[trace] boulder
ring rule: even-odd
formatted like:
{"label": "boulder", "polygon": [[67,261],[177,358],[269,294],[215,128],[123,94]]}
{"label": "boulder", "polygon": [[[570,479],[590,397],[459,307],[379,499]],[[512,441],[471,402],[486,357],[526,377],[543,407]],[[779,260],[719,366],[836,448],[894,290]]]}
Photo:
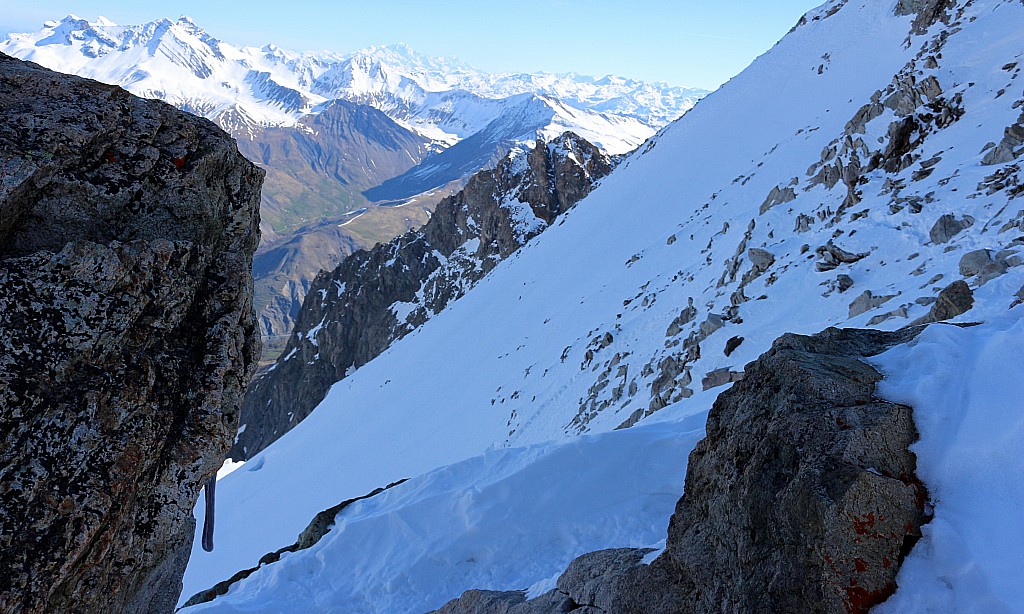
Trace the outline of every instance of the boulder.
{"label": "boulder", "polygon": [[954,216],[950,214],[945,214],[940,217],[933,226],[929,234],[931,241],[936,244],[942,244],[947,242],[964,230],[972,226],[975,221],[973,217],[969,216],[965,216],[959,220]]}
{"label": "boulder", "polygon": [[133,97],[120,88],[61,74],[0,55],[0,315],[0,612],[172,612],[195,532],[192,513],[201,485],[219,469],[236,431],[239,404],[260,350],[252,301],[251,258],[258,242],[258,209],[263,172],[239,154],[233,140],[213,124],[160,103]]}
{"label": "boulder", "polygon": [[726,367],[714,370],[706,374],[702,380],[702,385],[704,391],[708,390],[741,380],[743,377],[743,372],[736,372]]}
{"label": "boulder", "polygon": [[937,299],[933,304],[928,314],[914,321],[912,325],[924,324],[948,320],[964,313],[971,309],[974,304],[973,292],[965,281],[959,280],[941,290]]}
{"label": "boulder", "polygon": [[870,290],[866,290],[853,301],[849,306],[849,310],[848,317],[851,319],[876,308],[891,300],[896,295],[890,295],[876,296]]}
{"label": "boulder", "polygon": [[868,253],[855,253],[847,251],[835,245],[833,241],[829,240],[825,245],[817,248],[816,253],[820,260],[816,265],[816,270],[820,272],[828,271],[836,268],[842,264],[852,264],[868,256]]}
{"label": "boulder", "polygon": [[959,273],[966,278],[976,277],[981,285],[1004,274],[1007,270],[1009,265],[1005,260],[993,257],[991,250],[985,249],[980,249],[963,254],[959,264]]}
{"label": "boulder", "polygon": [[775,261],[775,256],[770,252],[764,249],[758,248],[750,248],[748,251],[748,257],[750,260],[754,271],[759,274],[768,270]]}

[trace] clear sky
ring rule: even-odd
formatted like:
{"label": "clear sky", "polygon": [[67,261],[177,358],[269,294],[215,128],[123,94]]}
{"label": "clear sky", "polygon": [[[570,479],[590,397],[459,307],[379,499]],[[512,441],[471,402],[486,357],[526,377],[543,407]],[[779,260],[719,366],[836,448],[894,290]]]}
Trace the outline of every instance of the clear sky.
{"label": "clear sky", "polygon": [[485,71],[570,72],[599,76],[608,74],[712,89],[736,74],[785,34],[802,14],[825,0],[447,0],[194,0],[158,1],[136,0],[0,0],[0,34],[38,30],[43,22],[73,13],[88,20],[102,15],[125,25],[165,17],[189,16],[214,36],[231,43],[261,45],[272,42],[289,49],[351,51],[367,46],[403,42],[425,54],[455,56]]}

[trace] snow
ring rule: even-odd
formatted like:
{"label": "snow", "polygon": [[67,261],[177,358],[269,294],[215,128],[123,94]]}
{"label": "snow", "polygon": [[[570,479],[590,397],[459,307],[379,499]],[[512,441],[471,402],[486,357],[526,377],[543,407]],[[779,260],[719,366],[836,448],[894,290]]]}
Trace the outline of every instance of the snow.
{"label": "snow", "polygon": [[[441,606],[453,596],[479,585],[507,591],[527,589],[540,577],[554,578],[573,559],[611,540],[623,546],[646,547],[659,542],[680,493],[689,449],[703,436],[703,414],[691,420],[577,438],[565,443],[496,450],[428,473],[367,500],[354,503],[340,513],[334,529],[308,551],[286,556],[240,583],[224,597],[187,612],[343,612],[353,614],[385,612],[424,612]],[[352,580],[339,586],[324,581],[325,570],[345,570]],[[559,488],[537,488],[557,483]]]}
{"label": "snow", "polygon": [[890,600],[873,611],[879,614],[991,614],[1024,612],[1024,586],[1019,582],[1024,565],[1024,408],[1020,403],[1024,389],[1024,307],[1018,307],[977,327],[931,326],[911,344],[897,347],[874,359],[885,377],[878,390],[883,398],[912,406],[921,439],[910,448],[918,457],[918,475],[927,486],[934,509],[934,519],[923,527],[923,537],[903,564],[897,579],[899,589]]}
{"label": "snow", "polygon": [[71,16],[60,22],[48,21],[38,33],[13,33],[0,44],[0,51],[53,68],[125,87],[139,96],[157,98],[217,121],[236,135],[252,138],[262,126],[292,126],[307,114],[320,112],[328,100],[341,98],[376,107],[401,124],[446,147],[480,131],[514,105],[523,94],[558,97],[558,121],[546,128],[548,134],[568,127],[591,132],[614,153],[629,151],[664,125],[690,109],[707,91],[617,78],[604,83],[575,75],[523,74],[487,74],[452,58],[424,56],[403,45],[372,47],[348,54],[326,52],[295,53],[270,44],[261,48],[233,45],[212,37],[187,17],[122,27],[101,16],[91,23]]}
{"label": "snow", "polygon": [[[721,367],[739,371],[785,332],[810,334],[830,326],[865,326],[882,313],[901,313],[871,326],[896,329],[929,312],[926,302],[960,276],[957,263],[971,249],[1020,251],[1020,227],[1003,225],[1023,215],[1024,201],[1003,189],[989,191],[986,177],[1011,165],[982,167],[980,149],[1019,117],[1019,88],[1002,66],[1018,60],[1024,41],[1024,5],[978,0],[965,11],[963,29],[947,37],[937,68],[913,68],[917,82],[934,75],[947,98],[960,94],[963,118],[931,133],[914,152],[915,163],[899,173],[872,171],[857,185],[860,201],[835,222],[831,219],[848,194],[845,185],[815,185],[807,169],[820,163],[823,150],[844,145],[846,123],[917,56],[929,35],[907,37],[911,19],[891,16],[892,2],[848,0],[837,13],[802,26],[620,165],[597,189],[458,300],[334,387],[311,416],[218,485],[218,549],[207,554],[196,544],[186,572],[184,599],[256,563],[262,555],[290,543],[317,512],[402,478],[416,478],[387,497],[392,502],[419,483],[442,495],[451,467],[479,468],[474,481],[487,483],[487,460],[521,458],[506,449],[554,450],[656,431],[702,415],[723,387],[702,391],[702,376]],[[290,580],[270,566],[236,589],[225,612],[292,594],[305,605],[376,591],[343,564],[317,568],[320,550],[295,554]],[[540,543],[513,562],[520,575],[507,570],[513,557],[476,547],[464,581],[449,576],[431,599],[454,598],[457,586],[538,588],[558,571]],[[959,320],[999,323],[1024,282],[1024,265],[986,283],[970,277],[976,305]],[[700,354],[675,383],[692,393],[649,415],[662,364],[683,358],[686,339],[719,318],[725,324],[700,342]],[[380,567],[406,570],[405,580],[387,586],[396,594],[434,575],[380,532],[354,549]],[[657,543],[669,518],[665,510],[650,534],[597,530],[583,518],[574,542],[594,548]],[[946,244],[932,245],[928,232],[941,214],[973,216],[978,222]],[[815,249],[829,242],[868,256],[829,272],[817,272]],[[509,505],[576,487],[573,481],[535,479]],[[886,113],[868,124],[860,155],[873,154],[894,116]],[[739,286],[751,269],[747,249],[766,248],[777,257],[768,272]],[[865,290],[894,299],[851,319],[849,305]],[[792,185],[797,198],[760,213],[759,207],[774,187]],[[645,470],[630,479],[666,485],[681,475],[675,467],[669,475]],[[698,316],[668,334],[691,298]],[[608,497],[631,482],[606,480],[598,491]],[[930,175],[915,178],[920,161],[941,157]],[[834,288],[838,274],[850,275],[855,286],[845,293]],[[419,522],[411,515],[387,527],[402,532]],[[920,197],[922,210],[898,205],[896,198]],[[729,357],[722,350],[733,336],[745,339]],[[993,598],[1012,599],[996,583],[988,583]],[[794,226],[800,214],[814,220],[805,231]],[[641,416],[640,425],[616,433],[614,428]],[[692,428],[674,431],[690,446]],[[475,547],[501,536],[480,534]],[[817,71],[827,53],[828,70]],[[1010,84],[1014,95],[998,96]]]}
{"label": "snow", "polygon": [[245,465],[245,461],[235,461],[229,458],[230,459],[226,459],[221,469],[218,470],[217,475],[217,480],[219,481]]}

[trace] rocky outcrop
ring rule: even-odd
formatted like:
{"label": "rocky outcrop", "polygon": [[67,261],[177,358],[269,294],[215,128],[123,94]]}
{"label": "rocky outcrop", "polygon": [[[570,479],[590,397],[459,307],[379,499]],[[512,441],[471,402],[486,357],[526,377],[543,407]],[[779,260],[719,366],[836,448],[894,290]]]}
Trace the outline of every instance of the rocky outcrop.
{"label": "rocky outcrop", "polygon": [[437,611],[443,614],[592,612],[639,613],[662,612],[824,612],[840,614],[863,614],[894,592],[897,571],[927,522],[925,489],[915,476],[916,459],[907,447],[917,439],[911,408],[877,399],[874,388],[882,376],[861,359],[913,338],[921,328],[892,332],[829,329],[813,337],[787,334],[776,341],[772,349],[746,368],[744,378],[719,397],[709,415],[706,436],[690,455],[684,492],[670,521],[665,551],[648,565],[643,562],[650,550],[622,549],[599,551],[577,558],[557,581],[557,589],[531,601],[521,592],[470,591]]}
{"label": "rocky outcrop", "polygon": [[239,403],[260,350],[252,299],[251,260],[258,241],[258,206],[263,173],[239,154],[233,140],[211,123],[157,102],[135,98],[122,89],[56,73],[0,54],[0,571],[0,612],[159,612],[173,610],[194,533],[193,509],[201,484],[219,468],[236,429]]}
{"label": "rocky outcrop", "polygon": [[914,15],[914,20],[912,26],[912,32],[916,34],[923,34],[934,24],[939,21],[946,21],[948,17],[947,13],[955,4],[954,0],[898,0],[895,11],[895,15]]}
{"label": "rocky outcrop", "polygon": [[911,325],[916,325],[944,321],[958,316],[970,310],[974,305],[975,300],[971,289],[965,281],[959,280],[943,289],[939,294],[935,302],[931,307],[928,314],[914,321]]}
{"label": "rocky outcrop", "polygon": [[530,151],[515,150],[492,170],[476,174],[461,192],[440,202],[430,221],[419,231],[410,232],[372,250],[356,252],[333,271],[319,274],[312,284],[291,337],[281,356],[249,389],[242,409],[242,428],[229,456],[247,460],[303,420],[323,399],[331,385],[376,356],[458,298],[495,267],[591,191],[597,181],[611,172],[612,161],[587,141],[569,132],[549,143],[539,141]]}

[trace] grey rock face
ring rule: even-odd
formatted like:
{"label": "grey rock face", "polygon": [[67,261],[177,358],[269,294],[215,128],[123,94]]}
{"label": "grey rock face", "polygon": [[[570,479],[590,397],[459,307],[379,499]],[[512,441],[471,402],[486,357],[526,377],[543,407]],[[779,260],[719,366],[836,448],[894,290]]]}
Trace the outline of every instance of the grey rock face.
{"label": "grey rock face", "polygon": [[912,323],[914,325],[945,321],[965,313],[973,307],[974,303],[973,293],[965,281],[959,280],[943,289],[927,314]]}
{"label": "grey rock face", "polygon": [[610,173],[613,163],[594,146],[570,132],[550,143],[538,142],[534,150],[504,159],[495,169],[476,174],[461,192],[439,203],[430,221],[419,231],[410,232],[370,251],[357,251],[332,272],[319,274],[310,288],[290,340],[272,369],[251,385],[243,406],[241,423],[245,425],[229,455],[237,460],[251,457],[303,420],[323,399],[331,385],[376,356],[459,297],[503,260],[591,191],[596,181]]}
{"label": "grey rock face", "polygon": [[896,15],[915,15],[912,30],[915,34],[924,34],[930,26],[939,21],[946,19],[946,12],[955,4],[955,0],[898,0],[895,12]]}
{"label": "grey rock face", "polygon": [[[916,459],[907,447],[918,438],[909,407],[877,400],[875,386],[882,376],[860,359],[912,339],[920,328],[894,332],[829,329],[815,336],[784,335],[770,351],[746,367],[745,378],[719,397],[708,417],[707,436],[690,455],[684,493],[669,524],[666,550],[648,566],[641,562],[647,551],[634,549],[603,550],[577,558],[560,578],[555,591],[524,603],[522,593],[509,593],[500,601],[484,600],[474,591],[448,604],[438,612],[473,614],[496,612],[550,613],[570,611],[579,606],[620,614],[660,612],[813,612],[863,614],[895,591],[895,578],[904,557],[922,533],[927,493],[915,475]],[[517,609],[500,609],[513,601]]]}
{"label": "grey rock face", "polygon": [[946,243],[962,231],[973,226],[975,221],[973,217],[967,216],[959,220],[951,214],[945,214],[938,219],[930,231],[930,238],[933,243],[938,244]]}
{"label": "grey rock face", "polygon": [[983,284],[1004,274],[1009,266],[1005,259],[994,257],[992,251],[987,249],[980,249],[968,253],[963,256],[959,264],[959,270],[961,275],[966,278],[976,277],[979,283]]}
{"label": "grey rock face", "polygon": [[239,403],[260,350],[252,301],[251,261],[258,239],[258,206],[263,172],[239,155],[233,141],[216,126],[161,103],[134,98],[122,89],[56,73],[0,55],[0,339],[0,612],[170,612],[177,598],[194,531],[192,510],[202,483],[218,469],[236,430]]}
{"label": "grey rock face", "polygon": [[892,299],[895,295],[876,296],[870,290],[866,290],[853,301],[849,307],[849,317],[852,318],[867,312],[880,306]]}

